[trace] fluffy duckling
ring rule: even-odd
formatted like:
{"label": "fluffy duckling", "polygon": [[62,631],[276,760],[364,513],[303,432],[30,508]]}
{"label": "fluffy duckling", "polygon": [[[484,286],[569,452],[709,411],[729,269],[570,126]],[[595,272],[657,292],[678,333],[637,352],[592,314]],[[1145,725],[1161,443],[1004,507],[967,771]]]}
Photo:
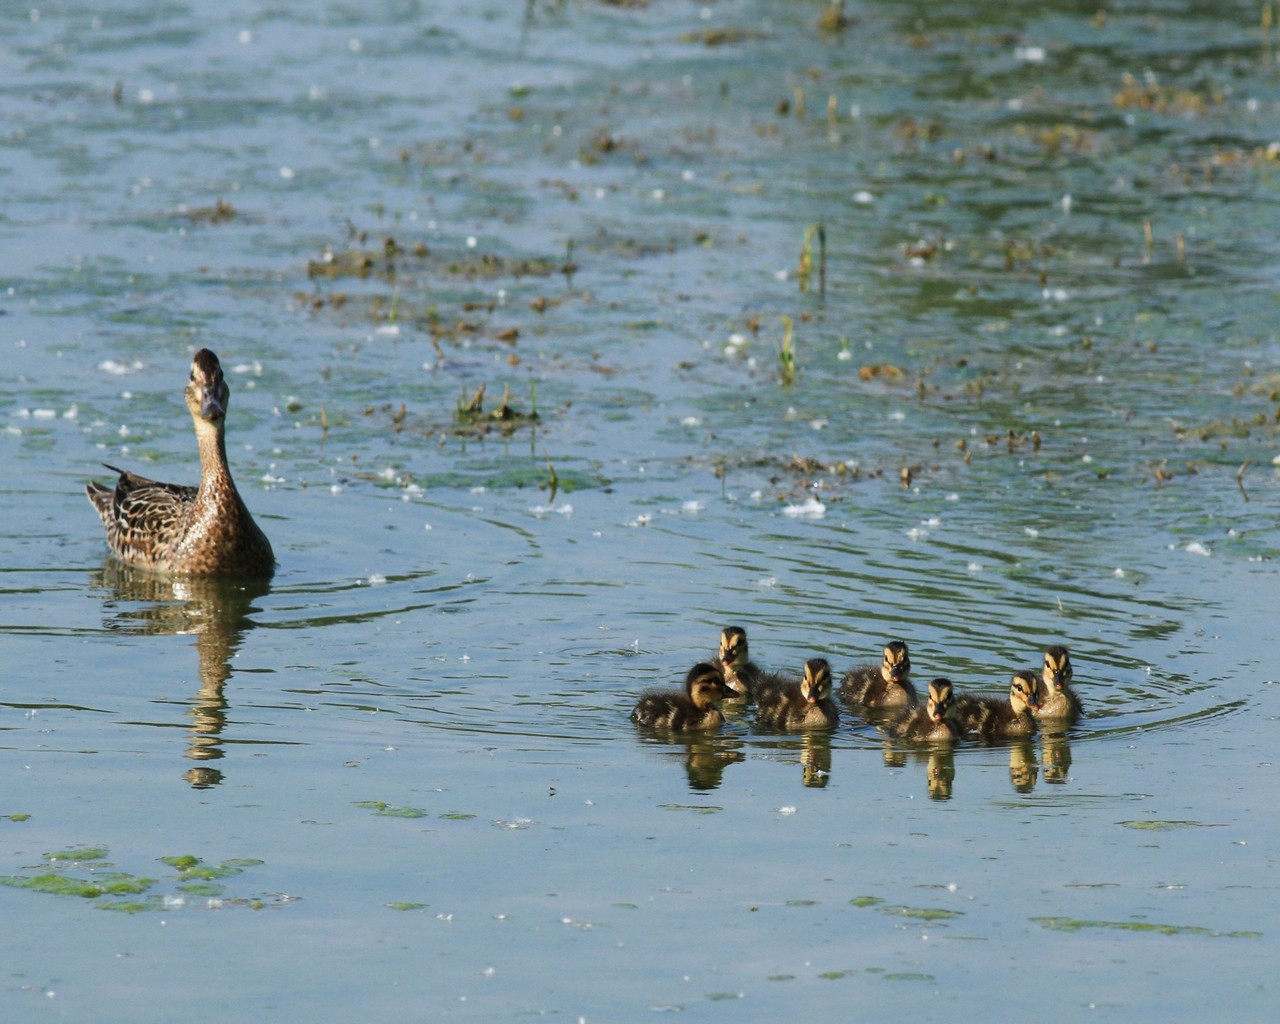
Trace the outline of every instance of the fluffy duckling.
{"label": "fluffy duckling", "polygon": [[892,640],[884,646],[882,664],[856,667],[845,674],[840,687],[840,697],[849,704],[875,708],[913,707],[918,699],[909,677],[911,666],[907,644],[900,640]]}
{"label": "fluffy duckling", "polygon": [[905,710],[889,727],[890,734],[897,738],[918,741],[953,741],[961,738],[962,733],[955,719],[955,699],[951,682],[944,678],[938,678],[929,683],[925,705]]}
{"label": "fluffy duckling", "polygon": [[1047,647],[1044,653],[1039,699],[1040,707],[1034,713],[1037,719],[1045,720],[1052,719],[1056,721],[1065,720],[1067,724],[1075,724],[1083,712],[1082,703],[1069,685],[1072,678],[1072,668],[1069,653],[1066,647],[1059,645]]}
{"label": "fluffy duckling", "polygon": [[965,735],[972,734],[982,739],[991,739],[1032,736],[1037,730],[1032,713],[1039,708],[1039,681],[1033,671],[1019,671],[1012,676],[1008,700],[987,696],[960,695],[956,700],[956,720]]}
{"label": "fluffy duckling", "polygon": [[724,723],[724,716],[716,705],[728,695],[721,672],[710,663],[699,663],[687,672],[684,693],[674,690],[645,692],[629,716],[637,726],[650,729],[682,732],[716,728]]}
{"label": "fluffy duckling", "polygon": [[731,692],[730,697],[749,697],[762,677],[761,671],[749,658],[747,635],[743,628],[731,625],[722,630],[718,655],[711,664],[720,666],[723,672],[725,684]]}
{"label": "fluffy duckling", "polygon": [[91,481],[85,492],[102,520],[111,553],[123,563],[154,571],[199,576],[271,577],[275,564],[271,544],[254,521],[231,478],[225,447],[225,418],[230,392],[217,356],[206,348],[195,353],[184,396],[196,433],[201,463],[200,487],[157,482],[113,466],[106,467],[120,474],[113,488]]}
{"label": "fluffy duckling", "polygon": [[763,728],[792,730],[813,727],[830,727],[838,724],[839,712],[831,697],[832,681],[829,663],[825,659],[816,658],[805,661],[802,679],[790,679],[772,675],[763,677],[754,690],[757,712],[757,724]]}

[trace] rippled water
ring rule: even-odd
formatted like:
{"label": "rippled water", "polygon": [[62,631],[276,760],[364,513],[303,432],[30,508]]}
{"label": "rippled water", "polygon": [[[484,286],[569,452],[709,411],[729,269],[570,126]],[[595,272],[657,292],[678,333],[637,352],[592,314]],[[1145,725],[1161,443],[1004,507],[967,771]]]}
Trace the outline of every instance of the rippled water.
{"label": "rippled water", "polygon": [[[395,1017],[623,1019],[670,1008],[708,1019],[844,1009],[941,1019],[975,1003],[1017,1013],[1155,1020],[1230,1004],[1242,1020],[1269,1014],[1275,763],[1280,377],[1276,328],[1278,37],[1253,6],[845,3],[839,31],[819,24],[826,3],[532,2],[201,6],[140,1],[3,10],[1,273],[0,589],[6,670],[0,692],[3,1019],[221,1020],[246,1011],[282,1020]],[[730,623],[745,625],[761,663],[794,670],[818,652],[839,668],[875,659],[885,638],[907,638],[917,673],[993,693],[1053,641],[1070,646],[1088,716],[1065,736],[939,752],[886,742],[871,722],[849,714],[831,735],[765,735],[737,708],[718,735],[671,743],[636,734],[626,716],[641,689],[675,683]],[[214,348],[230,372],[232,470],[281,563],[269,587],[143,579],[111,562],[82,488],[106,460],[162,479],[193,481],[196,452],[178,394],[196,347]],[[785,382],[778,352],[790,322],[796,379]]]}

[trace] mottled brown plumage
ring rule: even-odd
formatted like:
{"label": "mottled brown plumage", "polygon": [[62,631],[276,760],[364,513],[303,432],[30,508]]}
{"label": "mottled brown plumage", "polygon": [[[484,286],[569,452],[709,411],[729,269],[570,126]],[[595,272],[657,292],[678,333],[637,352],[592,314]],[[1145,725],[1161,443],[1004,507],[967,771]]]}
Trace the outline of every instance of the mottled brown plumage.
{"label": "mottled brown plumage", "polygon": [[910,677],[911,664],[906,642],[894,639],[884,646],[882,664],[859,666],[847,672],[842,681],[839,693],[843,700],[852,705],[876,708],[913,707],[918,700]]}
{"label": "mottled brown plumage", "polygon": [[992,739],[1033,736],[1037,729],[1032,713],[1039,707],[1039,681],[1033,671],[1020,671],[1012,676],[1008,699],[962,694],[956,700],[956,720],[964,733],[983,739]]}
{"label": "mottled brown plumage", "polygon": [[826,659],[816,658],[805,661],[802,679],[791,679],[771,674],[762,678],[754,691],[757,724],[764,728],[785,730],[836,726],[840,712],[831,697],[832,685],[830,667]]}
{"label": "mottled brown plumage", "polygon": [[938,741],[951,742],[961,738],[962,733],[955,719],[955,701],[951,682],[944,678],[936,678],[929,684],[926,705],[905,710],[889,728],[890,734],[897,738],[919,741]]}
{"label": "mottled brown plumage", "polygon": [[699,663],[687,672],[684,692],[674,690],[645,692],[641,697],[629,717],[638,726],[649,729],[679,732],[716,728],[724,723],[724,716],[716,706],[728,695],[723,676],[717,667],[708,663]]}
{"label": "mottled brown plumage", "polygon": [[113,488],[91,481],[85,492],[102,519],[111,553],[123,563],[152,571],[199,576],[269,577],[274,571],[274,557],[269,541],[254,521],[234,485],[227,463],[224,430],[229,391],[217,356],[206,348],[196,352],[184,396],[194,423],[201,460],[201,479],[198,487],[162,483],[107,465],[120,476]]}

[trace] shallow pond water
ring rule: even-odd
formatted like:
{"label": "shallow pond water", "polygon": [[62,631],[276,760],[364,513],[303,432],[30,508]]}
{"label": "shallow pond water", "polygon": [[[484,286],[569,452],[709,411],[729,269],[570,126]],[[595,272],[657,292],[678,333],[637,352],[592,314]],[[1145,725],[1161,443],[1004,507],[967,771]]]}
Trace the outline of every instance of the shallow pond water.
{"label": "shallow pond water", "polygon": [[[3,64],[0,509],[0,747],[1,1013],[5,1020],[332,1020],[356,1017],[616,1020],[669,1009],[709,1020],[847,1009],[948,1020],[968,1006],[1152,1022],[1229,1005],[1240,1020],[1274,1012],[1275,764],[1280,375],[1276,324],[1280,83],[1276,30],[1255,5],[896,3],[787,2],[328,3],[315,6],[133,2],[0,10]],[[840,670],[907,638],[917,674],[992,693],[1051,642],[1069,645],[1088,715],[1066,735],[946,752],[895,744],[854,714],[829,734],[770,736],[736,708],[719,734],[678,743],[637,734],[626,717],[639,691],[679,679],[736,622],[764,665],[794,670],[820,652]],[[112,563],[82,488],[106,460],[164,480],[195,480],[195,448],[179,394],[198,346],[220,353],[232,387],[228,438],[234,474],[280,560],[269,586],[214,585],[140,577]]]}

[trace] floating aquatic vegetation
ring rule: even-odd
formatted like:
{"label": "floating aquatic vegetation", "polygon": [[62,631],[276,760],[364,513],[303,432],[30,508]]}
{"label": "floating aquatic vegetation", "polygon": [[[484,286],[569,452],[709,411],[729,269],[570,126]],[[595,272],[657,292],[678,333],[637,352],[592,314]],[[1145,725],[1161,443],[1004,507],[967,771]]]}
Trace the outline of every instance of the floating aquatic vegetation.
{"label": "floating aquatic vegetation", "polygon": [[[240,905],[257,909],[272,903],[288,902],[291,898],[281,894],[228,898],[220,881],[240,874],[247,868],[265,863],[259,859],[245,858],[232,859],[213,865],[191,855],[161,857],[158,861],[177,871],[172,886],[180,895],[162,895],[151,891],[162,883],[157,879],[106,868],[107,850],[98,846],[45,853],[45,859],[52,866],[68,860],[86,869],[77,875],[33,868],[31,874],[0,876],[0,884],[52,895],[77,897],[94,901],[99,908],[129,913],[180,908],[190,905],[191,898],[198,896],[206,907]],[[145,899],[128,899],[140,896]]]}
{"label": "floating aquatic vegetation", "polygon": [[374,811],[376,815],[383,816],[412,819],[421,818],[429,816],[429,811],[414,807],[392,805],[381,801],[367,801],[353,801],[353,806]]}
{"label": "floating aquatic vegetation", "polygon": [[1222,931],[1201,926],[1175,925],[1142,921],[1114,921],[1077,919],[1062,917],[1032,917],[1031,921],[1050,930],[1073,933],[1088,929],[1101,929],[1165,935],[1183,935],[1222,938],[1263,938],[1263,932],[1250,930]]}

